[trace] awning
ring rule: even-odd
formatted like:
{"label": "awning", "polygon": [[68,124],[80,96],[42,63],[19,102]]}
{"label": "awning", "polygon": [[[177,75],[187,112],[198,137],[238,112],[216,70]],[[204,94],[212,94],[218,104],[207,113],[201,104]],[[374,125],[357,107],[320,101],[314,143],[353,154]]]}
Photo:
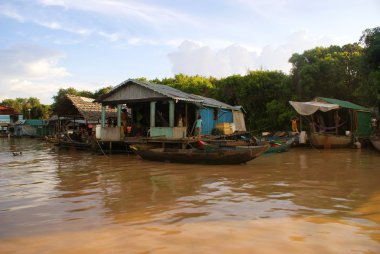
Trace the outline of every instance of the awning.
{"label": "awning", "polygon": [[289,102],[297,112],[301,115],[311,115],[315,113],[315,112],[319,110],[323,112],[326,112],[331,110],[338,109],[340,106],[336,104],[325,103],[317,102],[301,102],[289,101]]}

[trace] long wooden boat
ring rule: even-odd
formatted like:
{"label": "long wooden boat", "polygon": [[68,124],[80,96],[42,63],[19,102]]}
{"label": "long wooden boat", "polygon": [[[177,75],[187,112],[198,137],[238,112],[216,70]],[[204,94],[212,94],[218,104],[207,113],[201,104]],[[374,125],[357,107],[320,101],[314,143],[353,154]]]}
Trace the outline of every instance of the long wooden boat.
{"label": "long wooden boat", "polygon": [[370,140],[372,144],[375,148],[376,150],[380,151],[380,136],[378,135],[372,135],[371,137],[370,135]]}
{"label": "long wooden boat", "polygon": [[136,153],[144,159],[149,160],[167,162],[183,163],[194,164],[238,164],[245,163],[258,157],[268,149],[268,146],[245,146],[243,147],[219,147],[211,149],[203,149],[193,148],[187,149],[165,148],[160,148],[144,150],[137,150]]}
{"label": "long wooden boat", "polygon": [[273,140],[268,142],[269,146],[270,146],[268,150],[265,152],[266,154],[273,153],[280,153],[285,152],[289,150],[293,142],[293,139],[288,139],[290,140]]}
{"label": "long wooden boat", "polygon": [[310,138],[309,136],[312,146],[313,146],[317,148],[342,148],[351,146],[353,144],[353,140],[352,136],[342,135],[338,135],[327,133],[322,133],[312,132],[314,133],[310,133]]}

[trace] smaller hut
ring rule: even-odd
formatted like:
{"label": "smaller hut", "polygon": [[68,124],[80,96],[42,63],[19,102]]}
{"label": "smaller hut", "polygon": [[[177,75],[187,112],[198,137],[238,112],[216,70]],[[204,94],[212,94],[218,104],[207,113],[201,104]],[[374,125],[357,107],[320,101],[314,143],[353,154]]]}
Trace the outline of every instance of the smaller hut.
{"label": "smaller hut", "polygon": [[[90,98],[67,94],[62,100],[58,102],[54,110],[53,117],[49,119],[49,124],[53,126],[56,134],[61,133],[67,134],[75,140],[81,139],[81,136],[91,136],[95,130],[96,126],[101,123],[102,108],[100,103],[94,102],[94,99]],[[117,117],[115,109],[109,107],[104,109],[105,119],[107,120],[107,124],[114,125]]]}

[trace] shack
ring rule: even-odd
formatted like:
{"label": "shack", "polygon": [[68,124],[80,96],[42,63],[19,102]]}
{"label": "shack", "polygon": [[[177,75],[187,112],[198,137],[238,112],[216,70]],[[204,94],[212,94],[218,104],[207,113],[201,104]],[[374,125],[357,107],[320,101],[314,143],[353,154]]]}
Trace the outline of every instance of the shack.
{"label": "shack", "polygon": [[[184,92],[168,86],[138,80],[130,79],[121,83],[108,93],[99,97],[96,101],[102,104],[102,110],[101,129],[99,135],[101,140],[111,141],[112,140],[122,140],[125,136],[146,137],[176,138],[178,139],[188,137],[194,135],[194,124],[198,115],[203,119],[202,135],[209,135],[218,124],[228,125],[231,129],[231,133],[235,131],[246,131],[242,107],[235,107],[213,99]],[[117,107],[117,123],[116,127],[106,126],[105,115],[106,106]],[[123,117],[122,108],[128,109],[131,116]]]}
{"label": "shack", "polygon": [[[49,120],[49,124],[54,131],[55,134],[63,134],[74,140],[82,141],[82,136],[91,136],[95,131],[96,125],[100,125],[101,113],[101,104],[94,102],[94,99],[75,95],[68,94],[57,104],[53,113],[54,115]],[[108,107],[104,109],[104,119],[107,119],[107,123],[111,125],[115,123],[116,119],[116,110]]]}
{"label": "shack", "polygon": [[370,110],[362,106],[346,101],[336,99],[321,97],[316,97],[313,101],[307,102],[297,102],[291,101],[289,102],[297,112],[309,121],[309,134],[312,145],[322,148],[346,147],[353,144],[354,141],[362,141],[368,139],[372,131],[371,124],[371,114]]}

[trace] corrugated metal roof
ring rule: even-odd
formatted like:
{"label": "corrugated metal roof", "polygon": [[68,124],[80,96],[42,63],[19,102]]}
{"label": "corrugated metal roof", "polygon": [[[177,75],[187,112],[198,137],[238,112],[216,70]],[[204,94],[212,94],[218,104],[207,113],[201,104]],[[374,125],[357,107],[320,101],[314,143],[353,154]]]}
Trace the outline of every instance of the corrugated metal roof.
{"label": "corrugated metal roof", "polygon": [[25,120],[24,124],[26,125],[35,126],[41,126],[46,125],[46,121],[45,120],[35,119],[29,119]]}
{"label": "corrugated metal roof", "polygon": [[117,92],[121,89],[129,84],[133,83],[144,87],[174,100],[183,101],[194,103],[203,106],[221,108],[229,109],[234,110],[243,110],[241,106],[232,106],[214,99],[205,97],[198,95],[193,94],[189,94],[174,88],[166,85],[162,85],[154,83],[139,80],[129,79],[116,86],[113,90],[106,94],[100,97],[96,101],[101,103],[104,99]]}
{"label": "corrugated metal roof", "polygon": [[172,99],[175,100],[181,101],[185,101],[197,103],[201,103],[203,101],[202,100],[195,96],[184,92],[169,86],[143,81],[133,79],[129,79],[125,81],[118,85],[108,93],[101,96],[97,99],[94,101],[99,102],[101,102],[111,95],[116,93],[124,87],[130,84],[136,84],[151,90],[162,95]]}
{"label": "corrugated metal roof", "polygon": [[236,110],[236,107],[230,105],[219,101],[211,98],[205,97],[198,95],[192,95],[197,97],[201,100],[202,100],[201,104],[204,106],[211,107],[219,108],[223,108],[227,109]]}
{"label": "corrugated metal roof", "polygon": [[318,101],[322,101],[334,104],[336,104],[344,108],[347,108],[357,110],[369,111],[369,109],[359,105],[346,101],[330,98],[322,97],[318,97],[314,100]]}
{"label": "corrugated metal roof", "polygon": [[202,102],[202,99],[199,99],[197,96],[190,94],[184,92],[174,88],[166,85],[162,85],[153,83],[136,80],[132,80],[138,84],[154,91],[163,95],[171,98],[175,100],[189,101],[192,102]]}

